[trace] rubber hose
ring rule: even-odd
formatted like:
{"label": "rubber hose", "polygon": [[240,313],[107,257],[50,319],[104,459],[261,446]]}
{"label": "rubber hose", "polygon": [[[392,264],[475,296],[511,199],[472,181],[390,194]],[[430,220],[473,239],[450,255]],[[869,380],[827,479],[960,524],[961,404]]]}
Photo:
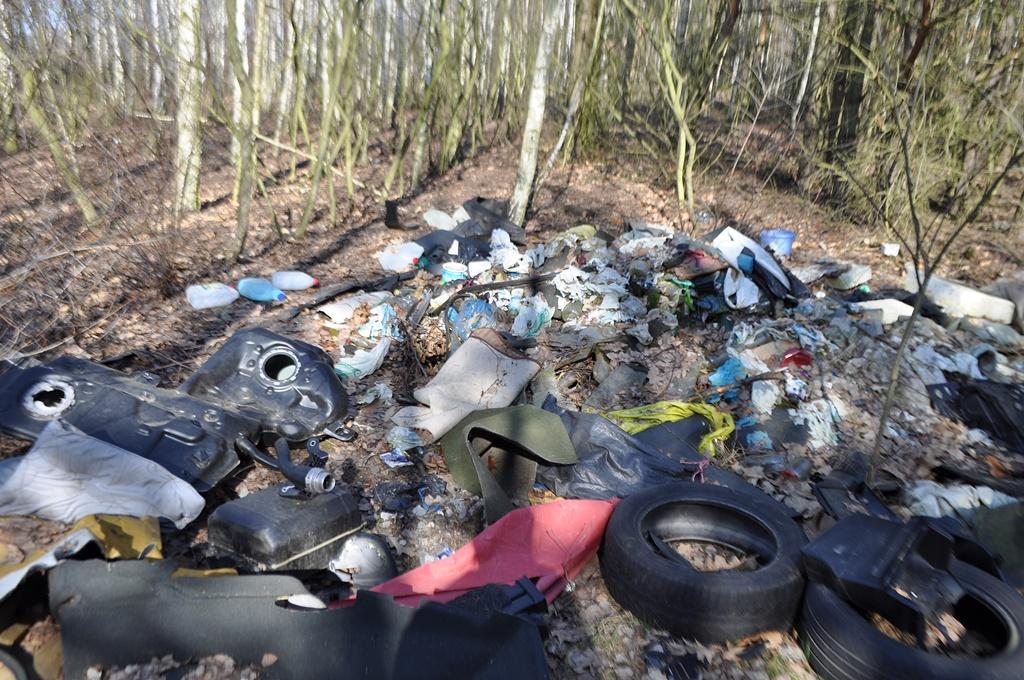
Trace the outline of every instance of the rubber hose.
{"label": "rubber hose", "polygon": [[319,494],[331,491],[335,485],[335,480],[325,469],[296,464],[291,461],[289,441],[282,437],[277,439],[274,446],[277,454],[278,468],[286,478],[298,487],[303,489],[310,493]]}

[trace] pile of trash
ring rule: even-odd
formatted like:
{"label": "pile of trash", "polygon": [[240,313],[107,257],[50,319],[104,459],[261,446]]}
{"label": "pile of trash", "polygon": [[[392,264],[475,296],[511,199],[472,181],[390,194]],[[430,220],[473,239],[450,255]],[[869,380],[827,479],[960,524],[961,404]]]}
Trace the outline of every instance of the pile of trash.
{"label": "pile of trash", "polygon": [[[870,268],[831,260],[787,268],[795,233],[765,229],[757,241],[736,225],[697,236],[634,220],[617,232],[582,224],[532,246],[498,201],[474,198],[451,215],[433,208],[422,215],[431,233],[389,246],[375,256],[385,276],[372,284],[323,286],[301,306],[332,341],[335,353],[262,327],[238,331],[176,389],[75,356],[0,366],[0,431],[33,442],[26,454],[0,461],[0,513],[67,524],[60,541],[0,568],[0,595],[7,613],[1,664],[46,669],[44,654],[26,658],[23,614],[43,607],[58,625],[64,677],[100,677],[127,666],[229,665],[266,677],[415,676],[461,677],[548,677],[551,606],[577,589],[576,578],[598,554],[603,583],[617,604],[671,639],[718,645],[794,628],[812,667],[825,678],[903,677],[927,671],[943,677],[1010,677],[1024,649],[1014,631],[1024,624],[1024,557],[1019,546],[1024,480],[1020,348],[1019,282],[1003,281],[990,294],[934,278],[906,354],[884,463],[872,471],[866,456],[901,330],[916,301],[916,273],[908,269],[906,290],[872,290]],[[320,283],[302,272],[279,272],[273,278],[191,287],[187,298],[200,310],[247,298],[272,305]],[[461,545],[410,545],[418,528],[456,522],[467,534]],[[926,452],[928,437],[943,427],[959,428],[962,450]],[[231,482],[258,468],[276,481],[256,490]],[[645,662],[659,672],[681,662],[659,646]],[[886,620],[885,634],[863,612]],[[364,454],[340,459],[339,448]],[[184,538],[188,550],[167,553]]]}

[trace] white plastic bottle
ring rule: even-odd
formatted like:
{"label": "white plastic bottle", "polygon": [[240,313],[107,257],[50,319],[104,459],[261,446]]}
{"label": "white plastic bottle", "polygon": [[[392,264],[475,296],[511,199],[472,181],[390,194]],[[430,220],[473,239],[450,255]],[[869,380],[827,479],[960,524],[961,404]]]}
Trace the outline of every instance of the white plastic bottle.
{"label": "white plastic bottle", "polygon": [[274,286],[281,290],[302,290],[319,285],[318,279],[300,271],[278,271],[273,274],[271,280]]}
{"label": "white plastic bottle", "polygon": [[239,293],[234,287],[216,282],[214,283],[195,284],[187,287],[186,292],[187,301],[195,309],[204,309],[225,306],[232,303],[239,297]]}

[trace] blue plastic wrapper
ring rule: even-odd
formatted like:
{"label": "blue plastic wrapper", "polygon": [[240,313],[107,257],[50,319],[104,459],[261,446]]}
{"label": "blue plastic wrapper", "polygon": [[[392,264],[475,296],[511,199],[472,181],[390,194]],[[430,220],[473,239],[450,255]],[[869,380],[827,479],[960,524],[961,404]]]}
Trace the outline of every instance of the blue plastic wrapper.
{"label": "blue plastic wrapper", "polygon": [[482,328],[494,327],[496,323],[494,306],[484,300],[474,298],[465,301],[457,312],[454,308],[449,308],[447,312],[447,319],[450,331],[451,349],[455,350],[466,340],[473,331]]}

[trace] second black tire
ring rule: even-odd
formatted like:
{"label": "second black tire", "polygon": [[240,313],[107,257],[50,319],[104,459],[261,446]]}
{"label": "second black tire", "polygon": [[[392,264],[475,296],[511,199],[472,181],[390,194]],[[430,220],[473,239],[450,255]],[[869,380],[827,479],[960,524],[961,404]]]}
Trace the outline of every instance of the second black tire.
{"label": "second black tire", "polygon": [[[800,527],[776,506],[756,496],[709,484],[679,482],[661,485],[627,497],[616,508],[607,526],[600,556],[602,574],[610,594],[619,604],[642,620],[678,636],[711,643],[738,639],[758,632],[791,628],[805,585],[800,566],[800,551],[806,540]],[[680,558],[665,554],[664,545],[673,540],[699,541],[728,546],[757,558],[756,570],[698,571]]]}
{"label": "second black tire", "polygon": [[798,627],[800,641],[814,670],[826,680],[902,680],[906,678],[925,678],[929,680],[1014,680],[1024,676],[1024,600],[1014,588],[985,572],[955,560],[949,569],[968,594],[954,609],[956,617],[988,634],[989,642],[996,642],[994,653],[986,656],[947,656],[906,645],[882,633],[857,610],[826,586],[815,584],[809,585]]}

